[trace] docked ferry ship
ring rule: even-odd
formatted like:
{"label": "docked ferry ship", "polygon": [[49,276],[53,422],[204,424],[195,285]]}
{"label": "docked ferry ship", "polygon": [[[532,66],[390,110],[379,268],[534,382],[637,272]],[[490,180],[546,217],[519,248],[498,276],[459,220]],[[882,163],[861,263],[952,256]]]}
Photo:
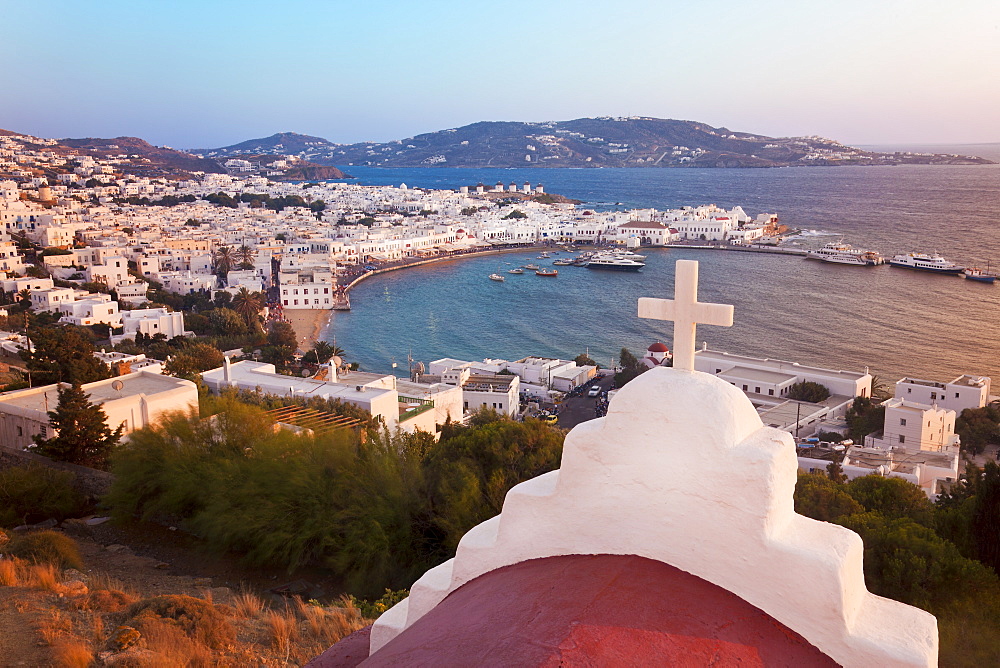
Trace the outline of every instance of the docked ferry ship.
{"label": "docked ferry ship", "polygon": [[839,243],[829,243],[820,249],[807,251],[806,257],[832,263],[865,266],[874,266],[883,264],[886,260],[879,253],[869,250],[857,249],[847,244]]}
{"label": "docked ferry ship", "polygon": [[963,273],[964,268],[952,262],[946,260],[936,253],[932,255],[921,253],[910,253],[904,255],[902,254],[894,256],[890,262],[892,266],[914,269],[936,273],[957,274]]}

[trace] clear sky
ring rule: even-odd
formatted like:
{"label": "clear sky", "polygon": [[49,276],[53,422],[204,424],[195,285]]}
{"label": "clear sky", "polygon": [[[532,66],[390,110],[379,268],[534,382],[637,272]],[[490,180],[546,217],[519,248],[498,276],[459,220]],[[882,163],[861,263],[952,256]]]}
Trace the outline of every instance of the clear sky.
{"label": "clear sky", "polygon": [[53,137],[133,135],[178,148],[217,147],[286,130],[315,135],[337,142],[384,141],[485,120],[560,120],[599,115],[638,115],[691,120],[773,136],[816,134],[853,144],[998,142],[1000,133],[1000,0],[616,0],[461,2],[454,0],[45,0],[0,0],[0,128]]}

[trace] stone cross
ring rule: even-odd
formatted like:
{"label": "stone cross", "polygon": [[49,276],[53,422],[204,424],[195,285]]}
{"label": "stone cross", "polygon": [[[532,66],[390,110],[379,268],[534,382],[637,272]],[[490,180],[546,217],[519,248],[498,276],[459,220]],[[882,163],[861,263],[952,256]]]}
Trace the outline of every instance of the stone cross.
{"label": "stone cross", "polygon": [[677,260],[675,272],[675,288],[674,299],[642,298],[638,299],[638,316],[644,318],[674,321],[673,368],[694,370],[696,324],[705,324],[721,326],[733,326],[734,307],[730,305],[698,302],[698,262],[690,260]]}

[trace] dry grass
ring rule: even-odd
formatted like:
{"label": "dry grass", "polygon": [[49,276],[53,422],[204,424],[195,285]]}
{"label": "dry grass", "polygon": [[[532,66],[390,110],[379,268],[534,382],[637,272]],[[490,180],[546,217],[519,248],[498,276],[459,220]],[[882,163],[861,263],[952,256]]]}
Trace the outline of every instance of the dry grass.
{"label": "dry grass", "polygon": [[287,608],[283,611],[270,610],[262,615],[262,619],[271,636],[272,646],[279,654],[286,657],[290,655],[293,641],[298,640],[300,636],[297,617],[294,612]]}
{"label": "dry grass", "polygon": [[39,623],[38,627],[38,631],[43,640],[50,645],[56,645],[59,640],[70,635],[73,630],[73,622],[71,618],[67,616],[59,609],[52,609],[46,618]]}
{"label": "dry grass", "polygon": [[61,668],[86,668],[94,661],[94,653],[86,643],[75,640],[63,640],[55,644],[53,651],[55,665]]}
{"label": "dry grass", "polygon": [[108,590],[106,591],[118,592],[133,599],[137,600],[141,597],[138,591],[133,587],[125,584],[103,572],[99,572],[90,576],[88,580],[88,585],[91,591]]}
{"label": "dry grass", "polygon": [[294,610],[304,623],[304,637],[292,650],[292,658],[301,662],[305,662],[321,653],[336,642],[367,625],[367,621],[363,619],[359,611],[349,599],[341,599],[342,608],[325,608],[295,599]]}
{"label": "dry grass", "polygon": [[265,606],[264,601],[258,596],[248,590],[243,590],[238,594],[236,594],[233,598],[235,616],[240,619],[256,619],[261,613]]}
{"label": "dry grass", "polygon": [[196,667],[217,665],[212,650],[202,643],[188,636],[181,627],[165,619],[148,616],[137,625],[142,635],[142,645],[154,655],[142,663],[147,666],[159,666],[170,667],[177,666]]}
{"label": "dry grass", "polygon": [[40,563],[29,566],[26,570],[26,582],[33,587],[49,591],[56,591],[60,578],[60,572],[54,564],[50,563]]}
{"label": "dry grass", "polygon": [[20,575],[19,560],[11,558],[2,558],[0,561],[0,586],[19,586],[21,578]]}

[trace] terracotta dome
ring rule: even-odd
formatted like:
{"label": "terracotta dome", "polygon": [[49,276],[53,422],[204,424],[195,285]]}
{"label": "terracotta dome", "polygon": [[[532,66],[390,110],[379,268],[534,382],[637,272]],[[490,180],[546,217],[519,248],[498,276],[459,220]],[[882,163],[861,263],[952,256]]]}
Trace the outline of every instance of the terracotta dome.
{"label": "terracotta dome", "polygon": [[667,564],[631,555],[571,555],[530,560],[487,573],[462,586],[407,630],[373,655],[366,656],[367,632],[346,639],[309,664],[313,668],[345,668],[355,666],[443,665],[667,665],[820,666],[837,666],[830,657],[759,609],[722,588]]}
{"label": "terracotta dome", "polygon": [[661,353],[669,352],[669,348],[661,342],[656,342],[648,347],[648,352]]}

